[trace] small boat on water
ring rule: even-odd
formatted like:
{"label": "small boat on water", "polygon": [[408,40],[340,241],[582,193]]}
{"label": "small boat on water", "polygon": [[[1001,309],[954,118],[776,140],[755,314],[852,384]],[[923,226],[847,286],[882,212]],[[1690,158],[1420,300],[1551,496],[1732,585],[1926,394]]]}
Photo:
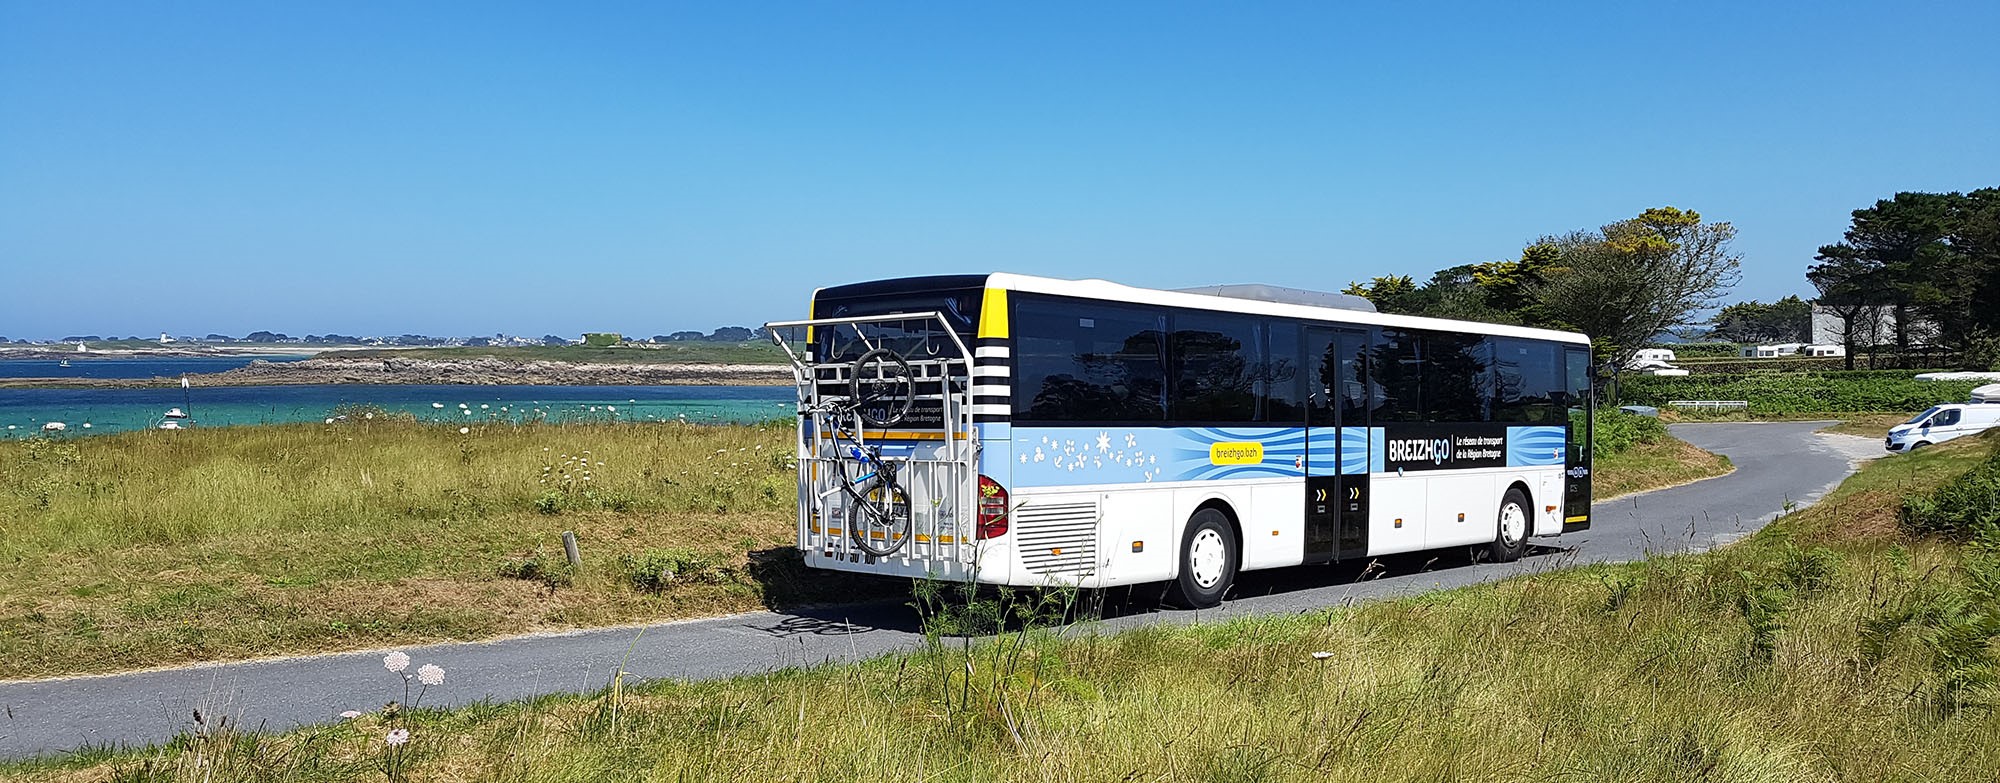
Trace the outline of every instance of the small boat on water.
{"label": "small boat on water", "polygon": [[157,425],[155,429],[170,430],[179,430],[191,428],[194,423],[190,416],[181,408],[175,407],[168,410]]}
{"label": "small boat on water", "polygon": [[59,367],[68,368],[72,366],[70,361],[67,359],[63,359],[59,361]]}

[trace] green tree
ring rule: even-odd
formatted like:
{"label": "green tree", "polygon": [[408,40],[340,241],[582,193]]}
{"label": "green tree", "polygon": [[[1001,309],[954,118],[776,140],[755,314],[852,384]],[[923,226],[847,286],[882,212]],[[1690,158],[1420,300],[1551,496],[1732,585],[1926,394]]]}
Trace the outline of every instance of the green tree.
{"label": "green tree", "polygon": [[1768,304],[1753,300],[1725,306],[1711,319],[1709,337],[1735,342],[1752,343],[1783,342],[1804,342],[1809,339],[1812,305],[1793,294]]}
{"label": "green tree", "polygon": [[1475,266],[1473,270],[1473,281],[1484,294],[1487,306],[1512,314],[1519,322],[1532,323],[1546,321],[1548,316],[1533,294],[1534,287],[1543,282],[1547,271],[1556,267],[1561,257],[1553,246],[1538,243],[1523,250],[1519,259],[1514,261],[1497,261]]}
{"label": "green tree", "polygon": [[1816,258],[1819,262],[1808,269],[1807,277],[1820,294],[1815,302],[1831,311],[1841,322],[1838,332],[1846,354],[1845,368],[1850,370],[1854,368],[1859,347],[1873,347],[1881,341],[1876,331],[1881,320],[1875,315],[1886,300],[1879,282],[1882,272],[1879,266],[1861,258],[1851,248],[1823,247]]}
{"label": "green tree", "polygon": [[1945,297],[1943,290],[1953,254],[1946,242],[1961,195],[1904,192],[1852,213],[1852,222],[1841,243],[1820,248],[1820,258],[1839,256],[1853,258],[1876,270],[1872,280],[1878,288],[1878,300],[1894,312],[1893,336],[1898,355],[1906,357],[1911,347],[1915,317],[1921,313],[1931,316]]}
{"label": "green tree", "polygon": [[1414,297],[1418,287],[1410,276],[1392,276],[1375,276],[1367,284],[1351,282],[1342,293],[1366,298],[1381,312],[1406,314],[1414,312]]}
{"label": "green tree", "polygon": [[1646,210],[1636,217],[1606,225],[1599,229],[1545,237],[1530,246],[1537,257],[1551,260],[1540,273],[1541,280],[1526,287],[1530,297],[1547,317],[1547,324],[1580,330],[1592,337],[1601,359],[1622,364],[1651,338],[1671,328],[1695,324],[1694,314],[1710,308],[1740,277],[1740,257],[1730,247],[1736,231],[1728,222],[1704,222],[1696,211],[1665,207]]}

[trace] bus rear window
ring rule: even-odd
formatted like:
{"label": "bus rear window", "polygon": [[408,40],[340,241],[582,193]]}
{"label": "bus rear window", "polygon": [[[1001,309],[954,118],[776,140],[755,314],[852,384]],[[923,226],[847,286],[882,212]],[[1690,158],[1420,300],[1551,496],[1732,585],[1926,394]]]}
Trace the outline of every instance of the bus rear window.
{"label": "bus rear window", "polygon": [[944,324],[933,318],[914,317],[908,320],[851,325],[818,326],[814,336],[814,357],[817,362],[851,361],[873,347],[887,347],[910,359],[932,358],[954,354],[957,350],[947,329],[970,347],[977,324],[984,289],[971,288],[920,292],[910,292],[842,297],[824,295],[814,303],[813,318],[820,319],[936,312],[943,316]]}

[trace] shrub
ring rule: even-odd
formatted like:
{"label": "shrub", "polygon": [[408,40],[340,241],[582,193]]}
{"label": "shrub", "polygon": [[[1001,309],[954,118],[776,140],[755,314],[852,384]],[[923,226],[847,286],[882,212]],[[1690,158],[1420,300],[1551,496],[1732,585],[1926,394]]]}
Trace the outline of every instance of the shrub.
{"label": "shrub", "polygon": [[663,592],[676,583],[716,584],[730,581],[731,570],[722,565],[718,557],[685,549],[649,549],[636,556],[628,555],[621,557],[620,564],[633,588],[642,592],[655,593]]}
{"label": "shrub", "polygon": [[540,550],[529,554],[503,562],[498,569],[499,575],[507,578],[540,582],[550,589],[572,586],[574,579],[574,574],[567,562],[547,557]]}
{"label": "shrub", "polygon": [[1941,402],[1964,401],[1979,381],[1917,381],[1909,371],[1831,371],[1827,372],[1759,372],[1736,375],[1692,375],[1683,377],[1627,376],[1620,380],[1622,402],[1663,407],[1672,400],[1747,400],[1751,414],[1776,415],[1865,412],[1906,412],[1920,410]]}
{"label": "shrub", "polygon": [[2000,451],[1996,451],[1974,467],[1928,496],[1912,496],[1905,499],[1899,514],[1899,525],[1910,533],[1961,537],[1975,535],[1983,531],[2000,530]]}
{"label": "shrub", "polygon": [[1707,342],[1705,343],[1690,343],[1650,346],[1673,350],[1678,359],[1697,357],[1705,358],[1736,357],[1741,355],[1741,345],[1733,342]]}
{"label": "shrub", "polygon": [[1616,410],[1602,410],[1597,413],[1592,435],[1594,453],[1599,456],[1622,453],[1642,443],[1655,443],[1668,435],[1665,425],[1656,417],[1628,413]]}

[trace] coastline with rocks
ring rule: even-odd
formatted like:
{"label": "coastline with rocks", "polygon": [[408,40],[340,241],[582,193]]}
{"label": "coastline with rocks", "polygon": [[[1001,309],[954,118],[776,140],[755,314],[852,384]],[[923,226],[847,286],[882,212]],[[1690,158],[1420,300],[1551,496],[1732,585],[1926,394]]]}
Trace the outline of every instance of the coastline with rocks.
{"label": "coastline with rocks", "polygon": [[[346,384],[494,385],[564,385],[587,386],[648,385],[787,385],[793,382],[790,366],[774,364],[723,364],[719,363],[649,364],[578,363],[542,360],[518,362],[486,357],[461,359],[369,358],[322,357],[288,362],[253,361],[248,366],[217,373],[190,374],[185,376],[192,387]],[[0,388],[146,388],[180,384],[181,376],[144,379],[36,378],[0,379]]]}

